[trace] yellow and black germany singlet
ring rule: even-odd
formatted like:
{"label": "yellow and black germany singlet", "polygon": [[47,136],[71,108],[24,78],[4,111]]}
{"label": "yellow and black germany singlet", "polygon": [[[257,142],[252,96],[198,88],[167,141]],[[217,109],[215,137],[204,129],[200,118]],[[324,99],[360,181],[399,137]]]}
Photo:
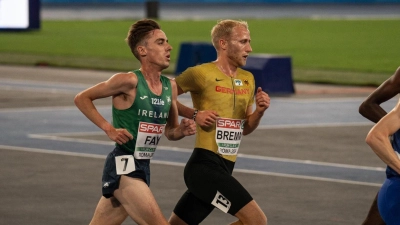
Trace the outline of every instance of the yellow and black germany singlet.
{"label": "yellow and black germany singlet", "polygon": [[[192,97],[193,107],[199,110],[212,110],[216,111],[221,119],[210,129],[197,126],[197,131],[195,147],[209,150],[221,155],[220,156],[235,163],[242,133],[239,127],[243,128],[243,124],[246,117],[247,108],[254,103],[254,96],[255,84],[253,75],[249,72],[242,69],[238,68],[236,77],[232,78],[227,76],[219,70],[214,63],[206,63],[201,65],[189,68],[180,75],[175,78],[176,82],[184,92],[190,92]],[[224,154],[220,152],[228,149],[234,149],[235,153]]]}

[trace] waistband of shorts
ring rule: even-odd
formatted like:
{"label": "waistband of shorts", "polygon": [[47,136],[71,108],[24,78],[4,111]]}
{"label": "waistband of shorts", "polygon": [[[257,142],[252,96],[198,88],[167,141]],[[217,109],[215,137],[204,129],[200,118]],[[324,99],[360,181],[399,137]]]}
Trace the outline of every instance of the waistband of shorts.
{"label": "waistband of shorts", "polygon": [[121,146],[119,145],[115,145],[115,149],[114,147],[113,152],[117,154],[118,155],[132,155],[134,154],[126,150]]}
{"label": "waistband of shorts", "polygon": [[225,164],[229,168],[233,169],[235,162],[233,162],[224,158],[221,156],[210,150],[205,149],[201,148],[194,148],[192,155],[196,157],[197,158],[206,158],[215,161]]}

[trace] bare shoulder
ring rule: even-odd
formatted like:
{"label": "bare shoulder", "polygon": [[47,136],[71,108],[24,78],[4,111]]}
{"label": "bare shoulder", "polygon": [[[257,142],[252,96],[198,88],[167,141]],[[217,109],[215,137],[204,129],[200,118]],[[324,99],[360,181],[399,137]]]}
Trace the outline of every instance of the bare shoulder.
{"label": "bare shoulder", "polygon": [[169,78],[170,82],[172,87],[176,86],[176,83],[175,78]]}
{"label": "bare shoulder", "polygon": [[177,92],[178,94],[177,90],[177,86],[176,82],[174,78],[169,78],[169,82],[170,80],[172,90],[173,96],[177,96]]}
{"label": "bare shoulder", "polygon": [[117,73],[113,75],[112,76],[110,79],[136,79],[137,81],[137,77],[135,73],[131,72],[121,72]]}
{"label": "bare shoulder", "polygon": [[122,73],[117,73],[112,76],[108,81],[109,82],[116,85],[121,86],[128,86],[131,88],[137,87],[138,79],[135,73],[131,72],[120,72]]}

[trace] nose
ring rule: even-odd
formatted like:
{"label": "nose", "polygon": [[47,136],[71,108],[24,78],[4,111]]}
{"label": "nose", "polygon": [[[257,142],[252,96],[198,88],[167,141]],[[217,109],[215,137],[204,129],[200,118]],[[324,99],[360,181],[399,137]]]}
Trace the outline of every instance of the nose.
{"label": "nose", "polygon": [[249,42],[247,49],[248,54],[249,53],[252,52],[252,48]]}
{"label": "nose", "polygon": [[172,46],[168,43],[167,44],[167,51],[171,51],[172,50]]}

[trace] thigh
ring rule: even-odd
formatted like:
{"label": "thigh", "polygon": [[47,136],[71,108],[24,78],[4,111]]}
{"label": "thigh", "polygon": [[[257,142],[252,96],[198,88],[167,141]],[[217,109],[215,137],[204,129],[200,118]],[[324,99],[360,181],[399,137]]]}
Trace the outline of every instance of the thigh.
{"label": "thigh", "polygon": [[[123,151],[116,147],[107,157],[105,161],[102,178],[102,193],[104,197],[108,198],[113,196],[114,191],[119,188],[119,182],[122,176],[117,174],[116,161],[116,156],[127,156],[127,153]],[[124,175],[133,178],[139,178],[146,182],[149,187],[150,183],[150,175],[149,160],[140,160],[134,159],[135,171],[134,171]]]}
{"label": "thigh", "polygon": [[387,225],[396,225],[400,224],[400,178],[395,177],[395,178],[386,179],[379,192],[378,197],[378,205],[379,211],[383,219]]}
{"label": "thigh", "polygon": [[187,176],[186,183],[189,190],[193,195],[208,204],[210,204],[224,212],[234,215],[243,207],[253,199],[246,189],[225,169],[220,166],[201,164],[192,164],[188,170],[184,173],[190,173],[190,176]]}
{"label": "thigh", "polygon": [[377,197],[378,199],[378,192],[377,195],[375,197],[368,213],[367,216],[362,224],[363,225],[385,225],[385,223],[380,215],[378,208]]}
{"label": "thigh", "polygon": [[[199,224],[213,211],[214,207],[214,206],[209,203],[204,202],[198,198],[188,191],[186,191],[180,199],[175,207],[173,211],[176,216],[177,216],[187,224],[193,225],[198,224]],[[171,224],[175,224],[177,223],[172,223],[174,216],[175,215],[173,215],[170,220]]]}
{"label": "thigh", "polygon": [[110,198],[101,197],[96,208],[92,219],[90,223],[92,225],[118,225],[122,224],[125,219],[127,218],[128,214],[116,198],[112,197]]}
{"label": "thigh", "polygon": [[168,223],[161,211],[150,189],[146,183],[141,179],[128,177],[126,176],[121,176],[120,180],[120,184],[118,189],[114,191],[114,195],[119,201],[129,215],[136,223],[141,224],[147,224],[168,225]]}

